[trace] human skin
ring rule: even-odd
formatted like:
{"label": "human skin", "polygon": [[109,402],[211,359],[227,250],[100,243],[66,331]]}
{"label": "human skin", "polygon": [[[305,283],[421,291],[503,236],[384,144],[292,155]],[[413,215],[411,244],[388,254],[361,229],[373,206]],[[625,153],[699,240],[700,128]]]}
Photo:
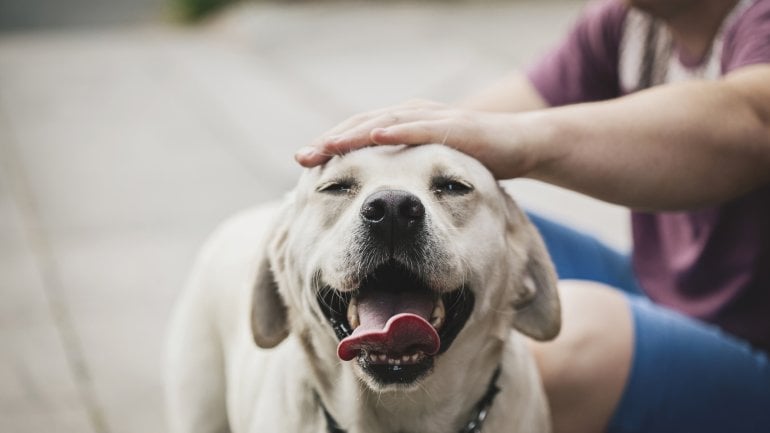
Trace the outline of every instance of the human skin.
{"label": "human skin", "polygon": [[330,156],[373,144],[403,144],[444,143],[476,157],[499,178],[530,177],[568,188],[603,200],[637,209],[654,210],[690,209],[722,202],[747,192],[770,181],[770,80],[770,65],[757,65],[739,69],[716,81],[696,81],[656,87],[612,100],[516,113],[493,113],[466,109],[424,101],[414,101],[357,116],[342,124],[296,156],[301,165],[312,166],[325,162]]}

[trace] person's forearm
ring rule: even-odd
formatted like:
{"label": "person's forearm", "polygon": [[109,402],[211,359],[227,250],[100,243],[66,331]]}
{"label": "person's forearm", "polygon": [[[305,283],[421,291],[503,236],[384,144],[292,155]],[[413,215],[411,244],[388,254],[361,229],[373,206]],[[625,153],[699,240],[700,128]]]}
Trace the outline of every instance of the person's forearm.
{"label": "person's forearm", "polygon": [[737,196],[770,181],[770,130],[767,111],[770,90],[765,90],[765,94],[756,94],[757,78],[690,83],[655,88],[615,100],[550,109],[522,115],[516,120],[520,142],[530,141],[539,146],[539,162],[527,176],[570,188],[604,200],[636,208],[659,210],[693,208],[717,203]]}
{"label": "person's forearm", "polygon": [[664,210],[697,208],[729,200],[770,181],[770,85],[770,65],[745,67],[720,81],[661,86],[614,100],[515,113],[492,113],[423,101],[415,101],[354,116],[296,154],[297,161],[308,167],[322,164],[333,156],[370,145],[443,143],[476,157],[498,178],[528,176],[584,193],[600,199],[639,209]]}

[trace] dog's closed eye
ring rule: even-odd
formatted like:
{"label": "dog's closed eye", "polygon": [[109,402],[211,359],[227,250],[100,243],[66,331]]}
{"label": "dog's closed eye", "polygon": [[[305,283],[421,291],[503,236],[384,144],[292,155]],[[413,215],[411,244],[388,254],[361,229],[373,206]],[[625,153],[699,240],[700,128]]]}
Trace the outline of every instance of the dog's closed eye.
{"label": "dog's closed eye", "polygon": [[464,195],[473,191],[474,187],[469,183],[454,177],[446,176],[438,176],[432,179],[431,190],[436,194]]}
{"label": "dog's closed eye", "polygon": [[339,195],[352,193],[356,191],[358,187],[357,183],[354,179],[350,178],[344,178],[321,183],[315,190],[320,193],[335,194],[339,194]]}

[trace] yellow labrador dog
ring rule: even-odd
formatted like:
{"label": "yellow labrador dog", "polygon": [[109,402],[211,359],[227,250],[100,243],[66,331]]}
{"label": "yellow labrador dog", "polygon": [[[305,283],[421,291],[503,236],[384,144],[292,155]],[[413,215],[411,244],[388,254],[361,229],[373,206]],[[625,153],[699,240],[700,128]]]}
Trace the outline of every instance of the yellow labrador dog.
{"label": "yellow labrador dog", "polygon": [[225,223],[206,244],[175,312],[168,338],[166,366],[167,407],[172,432],[379,433],[550,432],[548,410],[535,365],[519,332],[539,340],[552,339],[560,330],[560,311],[554,272],[542,243],[530,222],[482,165],[470,157],[440,145],[414,147],[385,146],[362,149],[305,172],[295,190],[281,204],[248,211]]}

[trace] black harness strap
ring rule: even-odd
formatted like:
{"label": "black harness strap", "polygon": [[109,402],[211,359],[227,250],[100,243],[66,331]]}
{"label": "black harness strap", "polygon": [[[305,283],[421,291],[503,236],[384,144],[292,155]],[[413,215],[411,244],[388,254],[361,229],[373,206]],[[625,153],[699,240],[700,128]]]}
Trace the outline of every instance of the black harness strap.
{"label": "black harness strap", "polygon": [[499,393],[500,389],[496,384],[501,372],[500,366],[498,366],[493,375],[490,381],[486,392],[476,405],[474,415],[464,428],[460,430],[460,433],[480,433],[484,422],[486,419],[495,397]]}

